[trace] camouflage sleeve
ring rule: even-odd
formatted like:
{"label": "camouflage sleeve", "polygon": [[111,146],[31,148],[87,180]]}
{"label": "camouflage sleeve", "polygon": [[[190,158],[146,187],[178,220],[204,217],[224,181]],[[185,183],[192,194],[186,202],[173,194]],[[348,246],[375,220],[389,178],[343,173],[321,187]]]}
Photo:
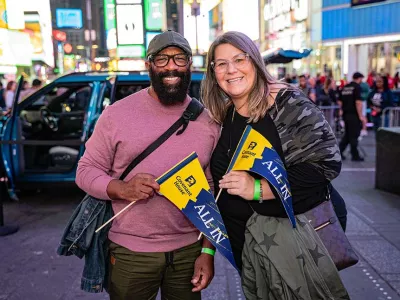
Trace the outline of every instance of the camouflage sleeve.
{"label": "camouflage sleeve", "polygon": [[285,91],[277,96],[275,106],[269,111],[279,133],[285,158],[286,165],[288,169],[301,163],[306,163],[310,164],[328,180],[330,181],[339,175],[341,167],[341,158],[335,135],[320,109],[310,100],[301,93],[297,91]]}

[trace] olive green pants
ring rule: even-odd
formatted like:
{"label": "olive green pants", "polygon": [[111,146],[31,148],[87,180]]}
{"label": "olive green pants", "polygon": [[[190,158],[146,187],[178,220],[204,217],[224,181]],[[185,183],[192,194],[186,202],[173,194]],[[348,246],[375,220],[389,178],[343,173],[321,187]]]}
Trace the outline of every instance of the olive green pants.
{"label": "olive green pants", "polygon": [[190,290],[194,287],[191,282],[194,271],[194,265],[195,261],[201,252],[201,245],[199,241],[193,244],[171,252],[148,253],[138,252],[134,252],[112,242],[110,243],[109,281],[108,290],[111,300],[151,300],[156,299],[159,289],[161,289],[161,298],[164,300],[201,300],[201,292],[194,293]]}

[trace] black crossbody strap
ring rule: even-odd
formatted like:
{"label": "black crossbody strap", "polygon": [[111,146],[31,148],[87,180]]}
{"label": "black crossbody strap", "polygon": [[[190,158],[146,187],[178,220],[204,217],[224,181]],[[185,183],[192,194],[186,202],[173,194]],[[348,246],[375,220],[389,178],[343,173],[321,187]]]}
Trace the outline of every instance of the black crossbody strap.
{"label": "black crossbody strap", "polygon": [[204,107],[197,99],[193,98],[181,117],[169,128],[140,154],[132,161],[122,174],[119,179],[124,180],[127,175],[143,160],[149,155],[153,152],[171,136],[183,125],[183,128],[176,134],[178,135],[182,134],[188,125],[189,121],[195,121],[204,109]]}

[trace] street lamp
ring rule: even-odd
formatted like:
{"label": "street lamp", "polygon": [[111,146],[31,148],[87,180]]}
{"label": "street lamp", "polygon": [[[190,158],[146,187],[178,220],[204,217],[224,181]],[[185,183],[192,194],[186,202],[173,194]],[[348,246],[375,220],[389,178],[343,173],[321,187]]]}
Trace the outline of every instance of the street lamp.
{"label": "street lamp", "polygon": [[198,22],[197,18],[200,14],[200,6],[201,0],[191,0],[189,2],[191,6],[191,15],[195,17],[195,23],[196,41],[196,55],[200,54],[199,53],[198,36]]}

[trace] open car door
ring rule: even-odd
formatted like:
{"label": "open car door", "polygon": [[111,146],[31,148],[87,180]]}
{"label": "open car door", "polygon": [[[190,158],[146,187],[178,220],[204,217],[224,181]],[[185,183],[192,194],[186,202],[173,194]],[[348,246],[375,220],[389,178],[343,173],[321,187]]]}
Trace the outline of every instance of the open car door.
{"label": "open car door", "polygon": [[[15,101],[11,115],[4,128],[3,140],[11,141],[10,145],[2,144],[2,151],[7,173],[12,189],[9,194],[15,194],[15,187],[29,187],[38,188],[42,183],[45,187],[47,183],[56,182],[74,182],[77,163],[84,150],[84,136],[95,115],[97,100],[99,96],[101,86],[100,82],[59,82],[55,81],[36,91],[21,102]],[[15,96],[19,100],[19,90]]]}
{"label": "open car door", "polygon": [[93,117],[92,117],[87,126],[87,130],[84,133],[82,137],[82,141],[85,142],[89,139],[94,130],[95,125],[103,110],[108,106],[115,102],[116,90],[116,85],[118,80],[118,76],[110,76],[106,80],[101,87],[98,98],[93,111],[91,111]]}
{"label": "open car door", "polygon": [[18,148],[22,141],[14,138],[16,135],[12,134],[18,131],[16,119],[16,114],[18,102],[23,86],[24,79],[21,75],[16,88],[12,107],[10,111],[7,111],[3,117],[2,123],[1,148],[1,155],[4,167],[4,170],[8,179],[8,190],[10,197],[14,200],[18,200],[15,191],[15,179],[19,174],[19,170],[18,165],[13,164],[12,156],[18,156],[19,154]]}

